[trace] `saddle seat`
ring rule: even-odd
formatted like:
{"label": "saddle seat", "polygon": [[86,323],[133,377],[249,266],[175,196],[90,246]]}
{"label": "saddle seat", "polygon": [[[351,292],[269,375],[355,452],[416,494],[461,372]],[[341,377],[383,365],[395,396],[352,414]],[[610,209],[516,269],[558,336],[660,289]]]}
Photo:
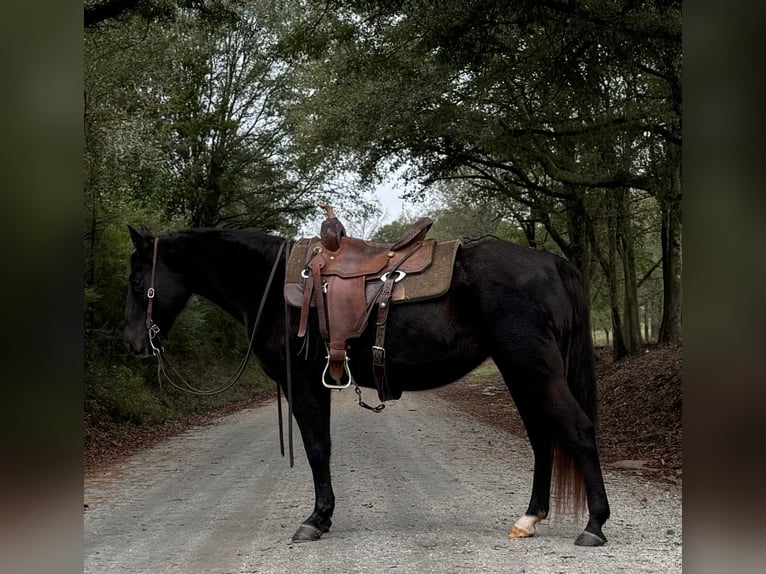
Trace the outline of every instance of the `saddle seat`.
{"label": "saddle seat", "polygon": [[[329,276],[335,276],[346,279],[362,276],[374,276],[379,275],[401,264],[406,267],[401,271],[410,272],[420,272],[431,262],[434,240],[423,241],[414,239],[397,248],[393,246],[370,242],[350,237],[342,237],[340,243],[340,247],[335,251],[328,250],[320,244],[318,254],[323,254],[323,264],[321,268],[322,275]],[[408,261],[402,261],[406,256]]]}

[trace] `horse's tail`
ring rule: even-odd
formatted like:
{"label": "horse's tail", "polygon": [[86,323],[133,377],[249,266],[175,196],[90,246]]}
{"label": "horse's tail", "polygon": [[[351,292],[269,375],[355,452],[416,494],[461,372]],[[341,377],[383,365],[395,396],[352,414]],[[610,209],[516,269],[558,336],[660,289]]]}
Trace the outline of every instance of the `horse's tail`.
{"label": "horse's tail", "polygon": [[[557,265],[560,276],[568,295],[571,308],[568,334],[564,333],[561,344],[568,386],[572,394],[583,411],[595,426],[597,417],[597,394],[594,363],[594,353],[590,327],[589,304],[581,275],[571,264],[562,260]],[[580,471],[575,463],[572,453],[563,446],[560,437],[553,437],[553,498],[556,511],[560,515],[565,509],[580,516],[586,509],[585,485]]]}

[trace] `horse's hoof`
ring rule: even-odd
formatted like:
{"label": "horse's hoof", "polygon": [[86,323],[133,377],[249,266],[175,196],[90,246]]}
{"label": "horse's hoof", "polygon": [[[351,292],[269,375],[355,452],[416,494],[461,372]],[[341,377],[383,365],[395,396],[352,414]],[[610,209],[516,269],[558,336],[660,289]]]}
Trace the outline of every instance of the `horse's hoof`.
{"label": "horse's hoof", "polygon": [[294,534],[292,538],[292,542],[307,542],[319,540],[324,532],[318,528],[310,524],[304,523],[299,528]]}
{"label": "horse's hoof", "polygon": [[574,543],[576,545],[580,546],[584,546],[595,547],[603,545],[607,542],[606,538],[585,530],[578,536]]}
{"label": "horse's hoof", "polygon": [[527,538],[535,535],[537,523],[541,520],[541,517],[536,515],[524,515],[518,520],[516,522],[508,533],[508,538]]}
{"label": "horse's hoof", "polygon": [[508,533],[508,538],[526,538],[534,536],[535,533],[524,530],[516,526],[513,526]]}

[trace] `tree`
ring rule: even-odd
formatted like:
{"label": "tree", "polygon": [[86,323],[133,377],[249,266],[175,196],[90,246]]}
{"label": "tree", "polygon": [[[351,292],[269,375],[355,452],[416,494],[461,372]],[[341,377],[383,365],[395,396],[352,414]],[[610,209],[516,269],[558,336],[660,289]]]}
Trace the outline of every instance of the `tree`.
{"label": "tree", "polygon": [[289,87],[289,71],[274,52],[272,26],[279,26],[280,14],[257,14],[244,12],[231,24],[211,26],[193,17],[178,18],[178,29],[169,35],[168,68],[161,85],[146,87],[161,96],[156,100],[157,130],[165,132],[164,152],[177,181],[167,205],[170,212],[185,216],[193,227],[229,226],[278,230],[290,215],[298,218],[310,208],[308,202],[321,180],[316,173],[305,173],[291,152],[278,110]]}
{"label": "tree", "polygon": [[[332,193],[350,197],[351,186],[333,187],[339,174],[323,151],[296,147],[285,120],[284,108],[293,96],[295,72],[279,55],[277,47],[295,5],[282,2],[195,2],[152,0],[125,2],[86,2],[85,58],[84,155],[86,217],[83,226],[84,253],[86,392],[89,412],[132,421],[154,420],[173,399],[161,394],[153,404],[138,408],[134,401],[153,393],[153,372],[126,357],[120,330],[126,282],[125,265],[131,248],[125,225],[145,223],[156,231],[203,225],[247,227],[293,235],[305,216]],[[205,309],[204,305],[194,301],[174,329],[173,350],[182,362],[198,367],[201,375],[219,373],[236,358],[241,331]],[[202,342],[197,335],[202,324],[208,337]]]}
{"label": "tree", "polygon": [[172,20],[177,13],[179,9],[193,10],[203,17],[210,20],[221,20],[232,16],[236,13],[229,7],[225,1],[217,0],[85,0],[84,7],[84,25],[86,29],[96,27],[105,23],[132,17],[137,17],[149,22],[155,22],[161,20]]}
{"label": "tree", "polygon": [[[666,258],[661,270],[666,282],[663,324],[680,325],[673,311],[680,303],[678,264],[681,245],[671,239],[681,230],[676,200],[680,198],[680,180],[670,177],[680,165],[680,3],[561,1],[540,2],[476,0],[465,2],[457,0],[437,3],[336,2],[331,5],[310,3],[314,8],[295,29],[291,43],[295,59],[314,60],[306,91],[311,96],[296,102],[296,110],[308,123],[300,135],[316,146],[331,146],[341,154],[352,154],[365,174],[373,175],[384,165],[398,165],[396,157],[412,166],[410,176],[429,186],[441,181],[465,181],[474,195],[525,206],[521,226],[534,231],[541,224],[560,250],[586,274],[591,268],[592,228],[612,216],[591,208],[601,192],[615,194],[615,211],[632,192],[650,193],[659,199],[660,209],[667,213],[667,230],[661,234]],[[624,268],[613,276],[635,276],[633,241],[625,214],[613,221],[614,254],[609,263]],[[628,307],[628,337],[636,343],[635,279],[628,279],[618,300]]]}
{"label": "tree", "polygon": [[86,96],[94,127],[111,138],[116,133],[127,134],[134,142],[127,148],[122,145],[120,153],[130,175],[123,178],[121,191],[144,205],[159,207],[166,218],[194,226],[252,227],[293,233],[302,219],[331,194],[336,196],[334,204],[353,196],[352,188],[336,185],[338,174],[337,164],[320,149],[298,147],[286,119],[285,107],[294,96],[296,71],[280,56],[278,45],[294,7],[284,2],[250,2],[221,5],[226,17],[212,18],[211,12],[219,3],[205,3],[206,10],[178,8],[160,25],[126,11],[119,25],[89,29],[86,35]]}

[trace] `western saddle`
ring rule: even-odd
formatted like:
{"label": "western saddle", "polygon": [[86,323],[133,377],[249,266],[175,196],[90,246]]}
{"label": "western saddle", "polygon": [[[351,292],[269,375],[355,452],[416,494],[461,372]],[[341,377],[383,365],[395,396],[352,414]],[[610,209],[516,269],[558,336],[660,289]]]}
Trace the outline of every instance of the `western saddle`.
{"label": "western saddle", "polygon": [[[308,242],[300,275],[305,281],[302,290],[301,313],[298,337],[306,336],[310,307],[316,306],[321,336],[328,345],[328,362],[322,375],[322,382],[326,387],[337,389],[347,388],[353,381],[348,364],[347,348],[348,340],[361,336],[367,326],[372,310],[377,306],[376,333],[373,351],[373,374],[381,401],[400,398],[401,391],[389,387],[385,372],[385,331],[392,295],[406,275],[423,273],[432,263],[436,241],[424,238],[433,222],[425,217],[415,222],[401,240],[391,245],[370,242],[346,236],[342,225],[323,227],[323,236],[326,228],[341,229],[334,236],[302,241]],[[289,289],[292,285],[285,284],[285,295],[290,303]],[[335,250],[328,249],[328,245],[337,246]],[[328,209],[328,217],[334,214]],[[292,302],[298,303],[293,295]]]}

